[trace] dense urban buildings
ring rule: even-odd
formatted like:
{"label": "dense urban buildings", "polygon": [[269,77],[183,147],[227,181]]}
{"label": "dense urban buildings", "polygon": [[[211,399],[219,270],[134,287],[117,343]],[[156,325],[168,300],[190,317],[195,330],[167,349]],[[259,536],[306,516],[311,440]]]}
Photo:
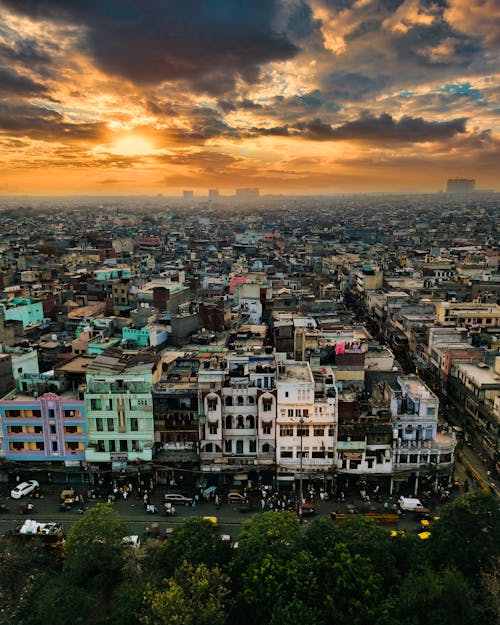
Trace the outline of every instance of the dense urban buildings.
{"label": "dense urban buildings", "polygon": [[248,206],[211,194],[210,199],[196,198],[200,211],[185,211],[182,199],[104,200],[97,211],[90,202],[46,201],[21,212],[5,204],[0,215],[3,226],[0,247],[2,382],[0,445],[4,478],[23,467],[73,483],[94,483],[120,473],[150,475],[164,484],[182,474],[186,481],[225,488],[266,486],[280,490],[297,490],[302,480],[313,488],[335,492],[350,480],[367,480],[391,494],[415,494],[451,480],[460,445],[469,444],[484,458],[493,479],[498,475],[500,276],[498,272],[497,195],[474,195],[473,201],[448,196],[308,198],[265,198]]}

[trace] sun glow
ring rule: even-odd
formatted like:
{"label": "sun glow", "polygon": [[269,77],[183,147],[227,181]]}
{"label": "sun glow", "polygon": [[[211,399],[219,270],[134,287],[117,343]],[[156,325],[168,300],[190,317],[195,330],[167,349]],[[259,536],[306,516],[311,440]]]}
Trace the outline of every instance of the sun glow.
{"label": "sun glow", "polygon": [[128,135],[120,138],[115,141],[112,150],[113,153],[127,156],[136,156],[147,155],[153,152],[154,148],[151,141],[141,136]]}

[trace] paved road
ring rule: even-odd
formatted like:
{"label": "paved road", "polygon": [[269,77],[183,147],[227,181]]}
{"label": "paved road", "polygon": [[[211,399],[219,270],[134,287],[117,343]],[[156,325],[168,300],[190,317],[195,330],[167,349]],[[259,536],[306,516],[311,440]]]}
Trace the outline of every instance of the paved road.
{"label": "paved road", "polygon": [[[223,504],[218,510],[213,503],[200,503],[196,508],[177,506],[174,517],[168,517],[164,514],[151,515],[146,513],[142,502],[133,497],[126,500],[121,499],[112,504],[114,508],[129,525],[131,534],[145,535],[145,527],[153,522],[157,522],[161,535],[168,528],[178,527],[188,518],[208,516],[214,516],[218,518],[221,533],[237,536],[243,523],[249,519],[252,514],[240,512],[238,505]],[[62,522],[67,533],[72,524],[82,517],[77,511],[77,506],[70,511],[60,512],[58,495],[53,493],[44,495],[40,499],[34,500],[35,510],[27,516],[19,513],[19,502],[4,496],[0,498],[0,502],[9,506],[10,511],[0,515],[0,533],[4,533],[18,525],[28,518],[32,518],[41,521]],[[331,501],[316,502],[316,514],[329,516],[332,511],[346,512],[348,504],[353,505],[360,512],[367,511],[367,504],[363,503],[359,496],[353,495],[343,503]],[[400,520],[398,527],[414,534],[420,529],[419,521],[410,513]],[[151,501],[161,510],[161,506],[163,494],[163,490],[153,494]],[[371,504],[375,510],[383,512],[383,504]],[[434,514],[439,514],[439,506],[433,509]],[[461,493],[458,489],[453,492],[454,497]],[[97,501],[93,500],[88,503],[91,508]],[[309,519],[303,519],[306,524]]]}

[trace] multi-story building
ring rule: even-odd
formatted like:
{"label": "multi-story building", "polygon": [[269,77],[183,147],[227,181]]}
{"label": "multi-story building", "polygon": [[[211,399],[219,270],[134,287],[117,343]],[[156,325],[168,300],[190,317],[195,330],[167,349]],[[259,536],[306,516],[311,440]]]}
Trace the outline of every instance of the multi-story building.
{"label": "multi-story building", "polygon": [[456,440],[454,435],[443,432],[438,427],[439,399],[415,374],[397,377],[397,387],[388,389],[393,429],[393,472],[391,482],[391,494],[396,483],[399,491],[407,489],[417,494],[421,480],[429,480],[429,487],[433,480],[435,485],[439,478],[449,480],[453,470],[455,459]]}
{"label": "multi-story building", "polygon": [[272,483],[274,475],[273,468],[275,461],[275,431],[276,413],[275,366],[274,357],[270,355],[232,355],[222,359],[212,357],[199,372],[200,448],[201,470],[208,474],[218,473],[221,482],[248,483]]}
{"label": "multi-story building", "polygon": [[0,306],[3,308],[6,321],[13,320],[21,321],[24,328],[37,324],[42,322],[44,318],[43,305],[41,301],[37,301],[30,298],[15,297],[0,301]]}
{"label": "multi-story building", "polygon": [[452,364],[450,375],[448,379],[448,399],[450,408],[455,414],[455,421],[464,429],[467,440],[479,453],[485,456],[492,469],[499,461],[500,387],[500,357],[496,357],[495,366],[491,367],[483,361],[456,361]]}
{"label": "multi-story building", "polygon": [[94,359],[88,366],[86,376],[85,402],[87,411],[88,433],[88,446],[85,452],[86,460],[91,463],[111,463],[116,468],[131,462],[152,460],[154,441],[154,424],[152,390],[154,383],[158,381],[161,373],[159,358],[154,354],[147,352],[125,352],[119,349],[111,348]]}
{"label": "multi-story building", "polygon": [[[187,355],[177,357],[171,362],[163,362],[163,370],[160,378],[153,388],[153,406],[155,430],[155,462],[164,464],[173,469],[186,469],[188,472],[199,465],[199,424],[198,401],[198,377],[199,361],[195,358]],[[168,469],[158,469],[159,480],[168,482],[171,478],[175,480],[175,475],[169,476]]]}
{"label": "multi-story building", "polygon": [[0,417],[4,446],[4,457],[8,460],[17,462],[28,461],[47,461],[61,463],[71,466],[85,460],[85,449],[87,442],[87,433],[85,401],[75,399],[75,393],[64,393],[60,395],[53,393],[46,393],[39,397],[30,397],[15,391],[0,401]]}
{"label": "multi-story building", "polygon": [[324,367],[313,373],[309,362],[284,360],[277,363],[276,388],[277,392],[276,445],[277,480],[281,485],[299,480],[318,481],[323,485],[328,486],[328,480],[332,479],[335,466],[337,431],[337,391],[332,368]]}

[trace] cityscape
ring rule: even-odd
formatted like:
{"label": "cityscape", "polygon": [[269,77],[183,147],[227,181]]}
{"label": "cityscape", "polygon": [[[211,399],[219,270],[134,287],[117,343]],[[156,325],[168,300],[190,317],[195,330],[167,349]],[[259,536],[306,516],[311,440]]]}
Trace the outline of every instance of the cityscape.
{"label": "cityscape", "polygon": [[300,619],[311,625],[467,625],[500,619],[500,347],[498,37],[500,10],[496,0],[338,0],[131,2],[3,1],[0,5],[0,621],[8,625],[65,625],[73,621],[95,625],[287,625]]}

